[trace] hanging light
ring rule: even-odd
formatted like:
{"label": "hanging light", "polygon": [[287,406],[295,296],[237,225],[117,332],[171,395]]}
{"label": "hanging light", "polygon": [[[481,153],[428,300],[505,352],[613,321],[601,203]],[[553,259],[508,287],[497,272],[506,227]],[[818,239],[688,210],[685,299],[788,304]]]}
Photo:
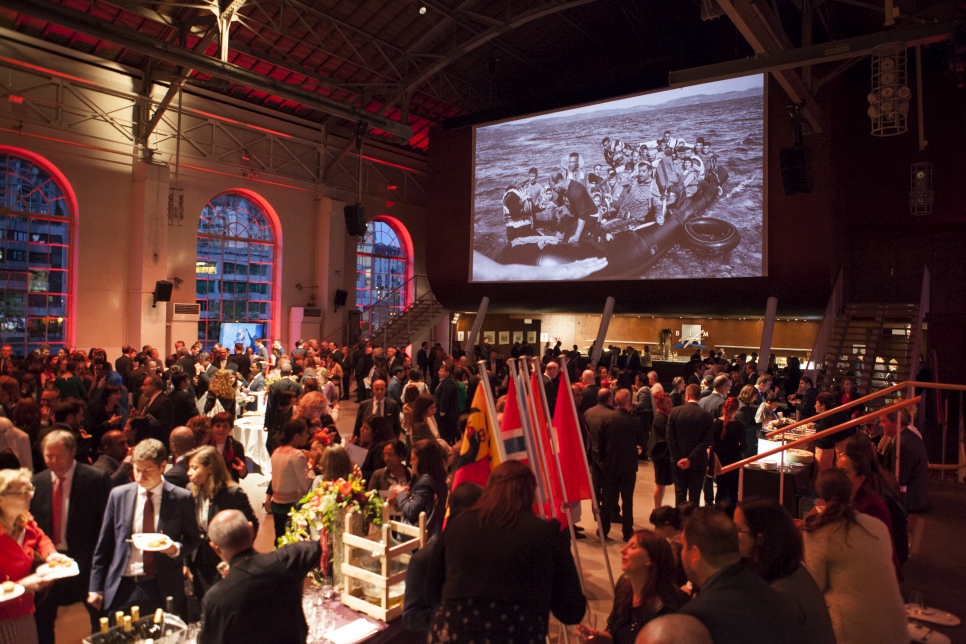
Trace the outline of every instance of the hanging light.
{"label": "hanging light", "polygon": [[910,214],[914,216],[924,216],[932,214],[932,209],[934,198],[934,191],[932,185],[932,165],[929,161],[911,164],[911,182],[909,196]]}
{"label": "hanging light", "polygon": [[871,135],[876,136],[895,136],[907,131],[907,117],[911,92],[906,84],[906,46],[902,43],[888,43],[875,48],[872,53],[871,68],[871,91],[866,97],[870,105],[867,112],[871,120]]}

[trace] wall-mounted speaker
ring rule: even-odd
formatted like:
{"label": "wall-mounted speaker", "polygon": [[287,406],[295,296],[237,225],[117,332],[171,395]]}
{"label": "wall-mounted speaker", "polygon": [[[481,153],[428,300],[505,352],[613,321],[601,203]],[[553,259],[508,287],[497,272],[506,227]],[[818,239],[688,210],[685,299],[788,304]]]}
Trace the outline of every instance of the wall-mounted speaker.
{"label": "wall-mounted speaker", "polygon": [[164,280],[160,281],[157,281],[153,295],[153,307],[156,307],[156,302],[169,302],[171,299],[173,283],[169,281]]}
{"label": "wall-mounted speaker", "polygon": [[346,290],[337,289],[336,291],[334,300],[335,310],[336,312],[341,307],[346,306],[348,293]]}
{"label": "wall-mounted speaker", "polygon": [[364,235],[366,230],[365,210],[361,204],[355,204],[353,205],[345,205],[344,210],[345,221],[347,233],[351,236],[357,236]]}
{"label": "wall-mounted speaker", "polygon": [[783,188],[786,195],[792,195],[800,193],[812,193],[812,184],[810,172],[808,148],[804,146],[794,146],[780,149],[779,157]]}

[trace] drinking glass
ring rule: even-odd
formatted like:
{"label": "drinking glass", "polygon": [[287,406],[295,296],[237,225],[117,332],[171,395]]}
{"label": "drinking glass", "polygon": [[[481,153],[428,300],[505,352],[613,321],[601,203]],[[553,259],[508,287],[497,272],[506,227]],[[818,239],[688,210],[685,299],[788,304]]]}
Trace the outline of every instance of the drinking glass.
{"label": "drinking glass", "polygon": [[322,598],[327,601],[333,598],[335,594],[335,590],[333,584],[333,580],[331,576],[324,576],[319,581],[319,585]]}
{"label": "drinking glass", "polygon": [[911,591],[909,594],[909,603],[915,612],[916,615],[920,615],[924,611],[925,605],[923,595],[920,591]]}

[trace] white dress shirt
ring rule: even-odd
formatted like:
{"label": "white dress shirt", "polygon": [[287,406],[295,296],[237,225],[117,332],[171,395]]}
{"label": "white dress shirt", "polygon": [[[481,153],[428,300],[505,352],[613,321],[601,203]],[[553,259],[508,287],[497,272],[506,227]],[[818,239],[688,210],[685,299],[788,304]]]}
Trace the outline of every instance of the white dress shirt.
{"label": "white dress shirt", "polygon": [[[143,524],[145,504],[147,497],[147,490],[139,486],[136,498],[133,520],[133,533],[141,533]],[[143,574],[143,564],[142,551],[132,545],[129,561],[123,576],[129,577]],[[157,532],[161,506],[164,481],[150,490],[152,497],[155,532]],[[175,542],[176,546],[180,552],[180,546]]]}
{"label": "white dress shirt", "polygon": [[[62,483],[62,503],[61,522],[58,528],[58,534],[54,535],[50,535],[55,546],[58,551],[68,551],[67,534],[67,526],[70,501],[70,495],[73,475],[76,469],[76,460],[64,476]],[[51,493],[53,498],[53,490],[57,483],[57,477],[52,471],[50,471],[52,483]],[[53,507],[51,510],[51,516],[53,516]]]}

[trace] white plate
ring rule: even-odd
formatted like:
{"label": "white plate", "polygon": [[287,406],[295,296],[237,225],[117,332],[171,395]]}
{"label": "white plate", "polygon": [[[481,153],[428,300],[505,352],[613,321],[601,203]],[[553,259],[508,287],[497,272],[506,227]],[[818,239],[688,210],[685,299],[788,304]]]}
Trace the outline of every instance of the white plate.
{"label": "white plate", "polygon": [[43,564],[37,568],[35,573],[48,579],[56,579],[76,576],[79,575],[79,568],[76,561],[71,561],[71,566],[57,566],[51,567],[48,563]]}
{"label": "white plate", "polygon": [[[130,535],[134,546],[143,551],[153,552],[167,550],[174,542],[167,536],[161,533],[138,533]],[[150,545],[160,539],[164,539],[164,545],[158,546]]]}
{"label": "white plate", "polygon": [[920,612],[912,605],[906,603],[906,613],[908,618],[926,622],[929,622],[945,626],[958,626],[961,621],[959,617],[951,613],[934,608],[926,607]]}
{"label": "white plate", "polygon": [[912,641],[927,644],[951,644],[950,638],[944,634],[934,630],[927,626],[921,624],[909,622],[908,627],[908,632]]}
{"label": "white plate", "polygon": [[15,590],[9,593],[4,593],[0,594],[0,603],[9,601],[17,598],[24,594],[25,590],[23,586],[19,584],[15,584]]}

